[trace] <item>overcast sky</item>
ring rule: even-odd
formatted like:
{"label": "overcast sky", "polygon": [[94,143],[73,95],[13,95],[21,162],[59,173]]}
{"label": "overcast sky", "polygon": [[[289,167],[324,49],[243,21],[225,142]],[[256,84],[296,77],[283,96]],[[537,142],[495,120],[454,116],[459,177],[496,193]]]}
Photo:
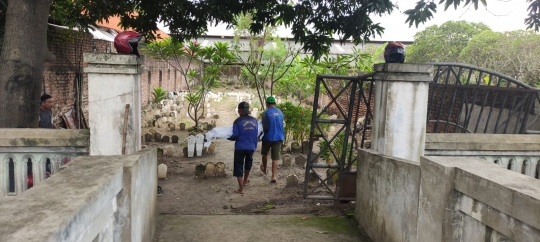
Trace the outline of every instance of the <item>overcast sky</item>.
{"label": "overcast sky", "polygon": [[[492,30],[501,32],[521,29],[525,29],[524,19],[527,17],[527,4],[525,0],[487,0],[488,5],[487,9],[480,5],[478,11],[471,7],[466,8],[460,7],[456,10],[452,7],[444,12],[444,6],[440,5],[437,13],[435,13],[433,18],[425,24],[419,25],[417,29],[414,25],[410,28],[405,22],[406,17],[402,12],[414,7],[417,0],[400,0],[396,2],[399,8],[394,11],[391,15],[380,17],[377,16],[373,17],[374,22],[379,22],[386,29],[384,33],[381,37],[377,36],[371,40],[398,41],[413,41],[415,33],[435,24],[439,25],[447,21],[454,20],[465,20],[471,22],[482,22],[490,27]],[[210,27],[207,35],[228,36],[233,34],[233,30],[227,30],[224,25],[219,25],[215,27]],[[291,37],[290,31],[284,28],[280,28],[278,34],[280,37]],[[168,32],[168,28],[163,28],[164,32]]]}

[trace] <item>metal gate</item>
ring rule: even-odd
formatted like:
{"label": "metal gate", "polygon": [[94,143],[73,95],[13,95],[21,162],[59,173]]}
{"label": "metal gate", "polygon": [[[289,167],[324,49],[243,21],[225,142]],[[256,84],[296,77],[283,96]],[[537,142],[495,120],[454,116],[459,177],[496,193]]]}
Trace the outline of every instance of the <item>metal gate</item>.
{"label": "metal gate", "polygon": [[[374,83],[372,79],[374,72],[360,77],[324,75],[317,75],[311,125],[310,129],[309,150],[307,159],[304,186],[304,198],[334,200],[355,200],[354,194],[356,179],[356,148],[369,148],[370,130],[373,117],[372,111],[373,103],[373,94]],[[344,183],[348,184],[352,182],[352,186],[343,186]]]}
{"label": "metal gate", "polygon": [[[432,63],[434,67],[434,78],[430,85],[428,108],[427,133],[490,133],[511,134],[528,133],[528,129],[537,121],[540,116],[534,109],[540,105],[538,95],[539,89],[531,87],[513,78],[487,69],[469,65],[456,63]],[[531,114],[536,117],[531,118]]]}

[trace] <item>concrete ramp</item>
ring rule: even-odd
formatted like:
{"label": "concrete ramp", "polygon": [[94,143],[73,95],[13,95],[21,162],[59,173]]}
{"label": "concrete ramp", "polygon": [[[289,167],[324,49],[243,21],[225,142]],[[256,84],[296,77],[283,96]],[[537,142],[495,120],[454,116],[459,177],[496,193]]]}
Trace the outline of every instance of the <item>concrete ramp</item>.
{"label": "concrete ramp", "polygon": [[[185,241],[195,242],[220,241],[234,241],[239,242],[246,241],[307,241],[311,242],[315,241],[328,242],[366,242],[370,241],[359,233],[357,228],[350,224],[346,218],[342,217],[323,217],[296,215],[178,215],[160,215],[158,219],[158,225],[154,242]],[[306,219],[302,220],[303,217],[307,217]]]}

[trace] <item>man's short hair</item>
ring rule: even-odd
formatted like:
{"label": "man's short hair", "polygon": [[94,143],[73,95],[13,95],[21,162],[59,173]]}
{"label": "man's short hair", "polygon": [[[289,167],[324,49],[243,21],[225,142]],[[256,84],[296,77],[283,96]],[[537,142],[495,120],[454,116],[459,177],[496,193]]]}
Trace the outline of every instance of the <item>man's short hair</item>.
{"label": "man's short hair", "polygon": [[43,94],[41,97],[41,103],[47,100],[48,99],[52,98],[52,96],[48,94]]}

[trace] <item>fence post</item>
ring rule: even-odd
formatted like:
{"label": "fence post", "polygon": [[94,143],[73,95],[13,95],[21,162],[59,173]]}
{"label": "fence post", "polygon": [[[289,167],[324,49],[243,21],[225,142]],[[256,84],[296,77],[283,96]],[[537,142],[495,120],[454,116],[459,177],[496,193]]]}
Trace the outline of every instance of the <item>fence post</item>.
{"label": "fence post", "polygon": [[130,104],[127,126],[126,155],[140,150],[141,146],[141,75],[143,68],[144,58],[133,55],[110,54],[104,53],[84,53],[84,60],[87,65],[84,70],[88,75],[88,103],[90,135],[90,155],[121,155],[124,125],[124,116],[126,112],[126,104]]}
{"label": "fence post", "polygon": [[387,155],[419,162],[421,157],[424,153],[428,98],[429,83],[432,79],[433,65],[423,64],[377,64],[375,67],[375,101],[372,140],[372,149],[380,153]]}

